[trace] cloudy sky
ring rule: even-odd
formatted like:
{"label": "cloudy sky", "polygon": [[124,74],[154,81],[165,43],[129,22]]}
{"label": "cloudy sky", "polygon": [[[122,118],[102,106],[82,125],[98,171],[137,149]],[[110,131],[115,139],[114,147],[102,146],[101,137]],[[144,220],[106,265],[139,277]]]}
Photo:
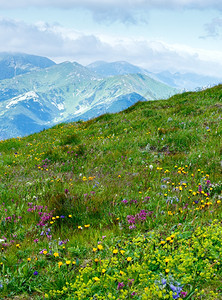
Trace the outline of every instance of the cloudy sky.
{"label": "cloudy sky", "polygon": [[214,0],[18,0],[0,0],[0,52],[8,51],[29,53],[48,57],[57,62],[69,60],[78,62],[85,65],[98,60],[113,61],[124,60],[153,71],[169,70],[173,72],[193,72],[217,76],[222,78],[222,1]]}

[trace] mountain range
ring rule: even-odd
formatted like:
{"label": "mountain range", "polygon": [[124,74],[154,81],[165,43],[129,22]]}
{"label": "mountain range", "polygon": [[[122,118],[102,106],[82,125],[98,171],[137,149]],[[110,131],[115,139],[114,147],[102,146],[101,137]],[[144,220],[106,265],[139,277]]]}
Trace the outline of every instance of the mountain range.
{"label": "mountain range", "polygon": [[47,58],[38,56],[16,53],[0,53],[0,139],[5,139],[14,137],[27,135],[44,129],[61,122],[65,122],[81,120],[87,120],[105,113],[113,113],[125,109],[139,101],[148,101],[160,99],[166,99],[175,94],[181,91],[182,83],[189,82],[189,77],[193,83],[195,76],[197,84],[201,79],[199,75],[189,74],[183,77],[182,74],[174,74],[164,72],[155,74],[144,69],[125,62],[117,62],[109,63],[101,61],[84,66],[76,62],[65,62],[58,64]]}
{"label": "mountain range", "polygon": [[167,70],[162,70],[164,71],[154,73],[147,70],[123,61],[115,62],[110,63],[102,61],[98,61],[86,66],[90,69],[102,76],[107,77],[116,75],[133,74],[137,73],[144,74],[156,80],[166,84],[172,87],[177,88],[183,90],[200,90],[203,88],[213,86],[218,84],[222,82],[222,78],[220,77],[209,76],[200,74],[192,73],[183,73],[177,72],[173,73]]}
{"label": "mountain range", "polygon": [[[10,59],[7,55],[7,61],[12,63],[6,64],[2,58],[3,67],[1,70],[1,78],[6,77],[0,81],[0,139],[26,135],[52,126],[60,122],[75,121],[80,119],[85,120],[108,112],[110,113],[117,112],[126,108],[140,100],[148,101],[149,100],[164,99],[178,92],[178,90],[155,80],[144,74],[139,73],[108,76],[101,75],[89,68],[76,63],[66,62],[57,64],[41,57],[34,57],[33,62],[31,56],[22,55],[21,59],[18,54]],[[23,74],[17,75],[12,77],[13,69],[22,70]]]}

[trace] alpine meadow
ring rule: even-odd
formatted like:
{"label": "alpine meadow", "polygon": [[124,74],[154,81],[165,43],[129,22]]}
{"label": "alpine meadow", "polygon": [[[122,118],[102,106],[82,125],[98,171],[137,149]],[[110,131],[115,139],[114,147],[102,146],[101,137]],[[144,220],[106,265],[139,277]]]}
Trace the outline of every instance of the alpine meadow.
{"label": "alpine meadow", "polygon": [[67,299],[80,300],[133,299],[137,300],[156,299],[222,299],[222,183],[221,179],[222,161],[222,128],[221,124],[222,102],[222,84],[199,92],[187,92],[175,95],[166,100],[140,101],[123,111],[116,113],[108,113],[87,121],[63,123],[22,138],[13,138],[0,141],[0,248],[0,299]]}

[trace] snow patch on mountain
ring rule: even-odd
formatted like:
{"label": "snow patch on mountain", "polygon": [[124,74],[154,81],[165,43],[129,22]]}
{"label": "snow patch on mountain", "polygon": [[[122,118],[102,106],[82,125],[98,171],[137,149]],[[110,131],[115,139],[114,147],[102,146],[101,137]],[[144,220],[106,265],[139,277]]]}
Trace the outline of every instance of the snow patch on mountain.
{"label": "snow patch on mountain", "polygon": [[59,110],[64,110],[65,108],[63,103],[59,103],[53,102],[51,103]]}
{"label": "snow patch on mountain", "polygon": [[11,99],[9,103],[6,106],[7,109],[11,108],[11,107],[16,105],[18,102],[31,100],[31,98],[34,102],[38,102],[38,100],[39,96],[33,91],[28,91],[30,92],[27,92],[22,95],[17,96]]}

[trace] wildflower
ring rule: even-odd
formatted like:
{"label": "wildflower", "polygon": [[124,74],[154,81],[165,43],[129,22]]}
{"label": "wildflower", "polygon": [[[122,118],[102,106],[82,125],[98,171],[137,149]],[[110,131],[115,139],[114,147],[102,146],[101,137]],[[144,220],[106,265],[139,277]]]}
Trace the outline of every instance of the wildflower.
{"label": "wildflower", "polygon": [[128,286],[131,287],[134,281],[134,279],[128,279],[129,283],[128,281]]}
{"label": "wildflower", "polygon": [[83,226],[86,228],[89,228],[90,226],[90,224],[88,224]]}
{"label": "wildflower", "polygon": [[99,259],[97,258],[96,257],[94,261],[96,262],[95,263],[99,262]]}
{"label": "wildflower", "polygon": [[31,260],[31,258],[27,258],[27,261],[30,262]]}
{"label": "wildflower", "polygon": [[117,254],[118,253],[118,249],[114,249],[113,252],[113,254]]}
{"label": "wildflower", "polygon": [[20,248],[20,244],[16,244],[16,247],[19,248]]}
{"label": "wildflower", "polygon": [[72,218],[72,215],[68,215],[69,218]]}
{"label": "wildflower", "polygon": [[96,252],[97,250],[97,248],[93,248],[93,252]]}
{"label": "wildflower", "polygon": [[106,271],[106,269],[102,269],[101,273],[102,271],[103,275]]}
{"label": "wildflower", "polygon": [[56,252],[52,255],[54,255],[54,257],[58,257],[59,255],[60,254]]}
{"label": "wildflower", "polygon": [[165,273],[167,274],[171,271],[169,269],[165,269]]}
{"label": "wildflower", "polygon": [[125,252],[125,250],[120,250],[120,253],[123,255]]}
{"label": "wildflower", "polygon": [[99,244],[98,247],[97,245],[98,250],[103,250],[103,246]]}
{"label": "wildflower", "polygon": [[36,275],[34,276],[38,275],[38,272],[37,271],[34,271],[33,275]]}
{"label": "wildflower", "polygon": [[71,262],[72,261],[68,260],[66,261],[66,265],[69,265]]}
{"label": "wildflower", "polygon": [[129,229],[135,229],[136,227],[136,225],[131,225],[130,224]]}
{"label": "wildflower", "polygon": [[94,277],[93,280],[97,282],[97,281],[101,281],[100,280],[98,277]]}
{"label": "wildflower", "polygon": [[125,286],[123,282],[119,282],[117,288],[117,290],[119,290],[123,288]]}
{"label": "wildflower", "polygon": [[45,256],[47,254],[47,250],[44,250],[43,253]]}
{"label": "wildflower", "polygon": [[172,284],[170,284],[170,287],[173,292],[173,299],[178,299],[180,297],[180,293],[182,289],[180,286],[175,286]]}
{"label": "wildflower", "polygon": [[64,264],[60,261],[59,263],[58,261],[58,264],[59,268]]}
{"label": "wildflower", "polygon": [[129,262],[132,261],[132,257],[127,257],[127,261]]}
{"label": "wildflower", "polygon": [[181,295],[184,299],[187,295],[187,292],[181,291]]}

